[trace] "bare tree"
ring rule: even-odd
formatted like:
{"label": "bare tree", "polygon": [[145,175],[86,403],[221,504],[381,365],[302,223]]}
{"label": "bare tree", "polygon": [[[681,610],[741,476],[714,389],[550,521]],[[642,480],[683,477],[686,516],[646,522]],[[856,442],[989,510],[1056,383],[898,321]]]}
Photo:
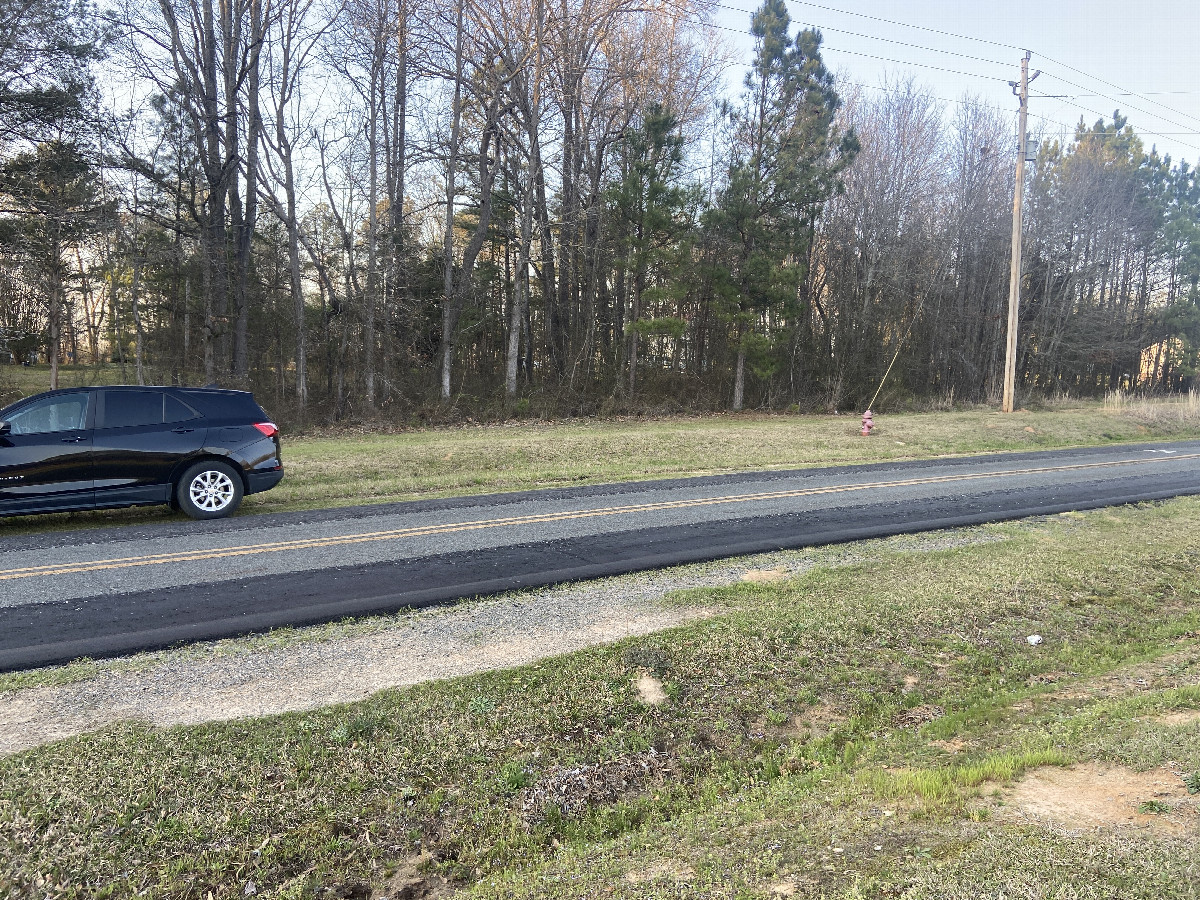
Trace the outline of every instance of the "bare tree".
{"label": "bare tree", "polygon": [[[126,34],[125,52],[137,74],[147,79],[187,122],[204,182],[204,201],[192,209],[199,227],[204,261],[202,283],[205,377],[213,381],[219,370],[244,377],[247,364],[246,341],[251,236],[255,222],[258,141],[257,74],[265,16],[262,0],[161,0],[153,6],[127,0],[118,19]],[[234,346],[230,347],[230,288],[236,300]],[[247,191],[244,203],[239,174],[244,175]],[[137,165],[136,153],[131,153],[130,165]]]}
{"label": "bare tree", "polygon": [[273,184],[282,188],[282,201],[270,185],[260,185],[259,193],[287,230],[289,288],[295,327],[296,400],[302,417],[308,400],[306,307],[300,257],[302,242],[297,180],[297,146],[311,134],[310,121],[315,111],[302,103],[300,92],[316,50],[331,22],[316,10],[313,0],[281,0],[278,15],[265,35],[267,46],[266,62],[270,123],[261,133],[267,152],[265,162]]}

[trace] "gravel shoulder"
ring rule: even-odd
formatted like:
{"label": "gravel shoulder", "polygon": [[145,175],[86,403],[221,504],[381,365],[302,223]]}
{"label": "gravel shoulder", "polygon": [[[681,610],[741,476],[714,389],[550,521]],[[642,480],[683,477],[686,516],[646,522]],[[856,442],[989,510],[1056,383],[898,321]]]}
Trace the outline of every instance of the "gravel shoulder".
{"label": "gravel shoulder", "polygon": [[15,689],[0,693],[0,756],[132,720],[163,727],[277,714],[354,701],[385,689],[519,665],[632,636],[649,633],[722,612],[709,606],[663,603],[668,595],[679,590],[784,579],[818,565],[852,564],[882,553],[935,551],[1001,539],[997,532],[982,527],[902,537],[827,548],[771,553],[522,592],[359,622],[218,642],[93,664],[81,680]]}

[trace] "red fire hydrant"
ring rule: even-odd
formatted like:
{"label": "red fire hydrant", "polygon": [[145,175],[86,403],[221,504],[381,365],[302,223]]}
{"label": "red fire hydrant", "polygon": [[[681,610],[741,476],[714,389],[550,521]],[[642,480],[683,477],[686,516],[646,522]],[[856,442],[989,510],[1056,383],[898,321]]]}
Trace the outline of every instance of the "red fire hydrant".
{"label": "red fire hydrant", "polygon": [[864,413],[862,417],[862,425],[861,432],[862,436],[869,436],[874,428],[873,415],[872,411],[868,409]]}

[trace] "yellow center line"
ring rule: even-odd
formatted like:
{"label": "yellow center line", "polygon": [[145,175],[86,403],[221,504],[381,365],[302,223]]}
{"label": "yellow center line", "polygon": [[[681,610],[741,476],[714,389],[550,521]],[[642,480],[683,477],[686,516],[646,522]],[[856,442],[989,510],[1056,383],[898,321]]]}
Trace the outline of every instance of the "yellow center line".
{"label": "yellow center line", "polygon": [[1155,463],[1167,459],[1174,461],[1200,459],[1200,454],[1181,454],[1167,457],[1159,456],[1138,459],[1041,467],[991,472],[957,474],[891,481],[838,485],[825,487],[668,501],[432,525],[330,537],[299,539],[204,550],[183,551],[76,563],[64,563],[0,570],[0,581],[207,560],[289,551],[307,550],[521,525],[531,525],[637,513],[855,492],[873,489],[918,486],[953,482]]}

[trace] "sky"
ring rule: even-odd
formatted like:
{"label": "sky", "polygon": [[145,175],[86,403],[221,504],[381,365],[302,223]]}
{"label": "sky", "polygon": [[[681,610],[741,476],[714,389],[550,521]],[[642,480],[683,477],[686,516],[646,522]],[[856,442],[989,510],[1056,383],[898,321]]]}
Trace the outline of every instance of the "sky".
{"label": "sky", "polygon": [[[1147,145],[1194,166],[1200,155],[1200,0],[860,0],[787,1],[794,25],[816,26],[823,33],[825,65],[842,76],[870,87],[911,75],[940,98],[952,102],[970,93],[1016,113],[1017,101],[1008,82],[1018,80],[1025,49],[1031,52],[1030,73],[1043,72],[1030,86],[1030,132],[1042,130],[1050,137],[1071,133],[1082,115],[1088,126],[1119,109]],[[751,11],[759,4],[754,0],[719,0],[714,21],[735,51],[748,61],[753,47],[748,32]]]}

